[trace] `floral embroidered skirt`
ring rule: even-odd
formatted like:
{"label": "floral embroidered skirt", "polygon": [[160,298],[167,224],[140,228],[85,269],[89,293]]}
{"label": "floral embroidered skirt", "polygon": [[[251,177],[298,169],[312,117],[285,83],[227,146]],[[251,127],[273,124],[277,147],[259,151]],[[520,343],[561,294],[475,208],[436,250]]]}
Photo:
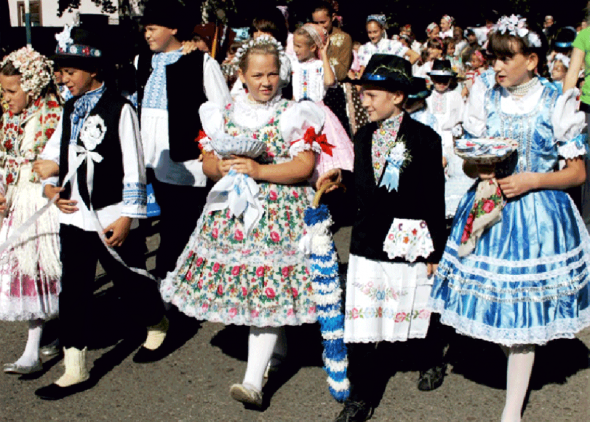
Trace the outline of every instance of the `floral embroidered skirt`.
{"label": "floral embroidered skirt", "polygon": [[426,338],[430,319],[430,312],[426,308],[431,289],[432,278],[428,279],[426,263],[397,263],[371,260],[350,254],[346,290],[345,313],[345,326],[344,341],[350,343],[388,341],[404,341],[410,338]]}
{"label": "floral embroidered skirt", "polygon": [[459,205],[453,224],[452,230],[434,280],[429,308],[441,315],[441,322],[454,328],[459,333],[508,346],[519,344],[544,344],[553,339],[574,337],[575,333],[590,325],[590,236],[571,198],[563,191],[546,190],[531,192],[508,202],[502,211],[502,220],[484,231],[473,252],[465,257],[459,257],[458,252],[465,225],[474,202],[475,188],[469,190]]}
{"label": "floral embroidered skirt", "polygon": [[[52,206],[12,246],[0,255],[0,320],[17,321],[40,319],[46,320],[58,315],[58,296],[61,289],[60,279],[61,275],[58,210]],[[21,174],[18,189],[10,185],[6,196],[9,206],[7,217],[3,219],[0,231],[0,243],[2,243],[35,212],[46,204],[47,200],[40,195],[40,184],[30,183],[26,180],[27,174]]]}
{"label": "floral embroidered skirt", "polygon": [[244,233],[241,218],[232,217],[227,210],[203,213],[187,245],[178,260],[176,269],[162,281],[161,289],[162,297],[188,315],[199,319],[238,325],[271,326],[296,325],[315,322],[317,318],[308,258],[299,250],[299,242],[304,233],[304,212],[311,204],[314,192],[311,187],[259,183],[264,211],[262,218],[249,234]]}

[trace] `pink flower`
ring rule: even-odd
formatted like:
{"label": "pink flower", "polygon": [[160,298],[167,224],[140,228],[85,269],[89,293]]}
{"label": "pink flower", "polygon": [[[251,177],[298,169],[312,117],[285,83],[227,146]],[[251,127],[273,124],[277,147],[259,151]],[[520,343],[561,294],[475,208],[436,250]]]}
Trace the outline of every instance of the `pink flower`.
{"label": "pink flower", "polygon": [[461,243],[466,243],[469,238],[469,231],[465,230],[464,231],[461,238]]}
{"label": "pink flower", "polygon": [[232,308],[228,311],[228,315],[229,313],[230,318],[234,318],[237,314],[237,308]]}
{"label": "pink flower", "polygon": [[496,193],[496,195],[501,196],[502,196],[502,191],[498,186]]}
{"label": "pink flower", "polygon": [[297,192],[295,191],[292,192],[294,197],[297,199],[299,198],[299,196]]}
{"label": "pink flower", "polygon": [[431,313],[429,310],[424,309],[420,311],[418,317],[421,319],[428,319],[430,317]]}
{"label": "pink flower", "polygon": [[240,267],[238,266],[234,266],[234,268],[232,270],[232,275],[236,276],[238,275],[240,271]]}
{"label": "pink flower", "polygon": [[203,285],[203,279],[200,279],[197,285],[198,289],[201,289]]}
{"label": "pink flower", "polygon": [[256,275],[259,277],[262,277],[264,274],[264,267],[260,266],[262,267],[258,267],[256,271]]}
{"label": "pink flower", "polygon": [[238,230],[237,229],[234,235],[235,240],[239,241],[243,240],[243,235],[242,231]]}
{"label": "pink flower", "polygon": [[471,225],[474,219],[474,214],[470,214],[468,217],[467,222],[466,220],[466,225]]}
{"label": "pink flower", "polygon": [[396,323],[400,323],[404,321],[406,318],[407,314],[403,312],[396,314],[395,321]]}
{"label": "pink flower", "polygon": [[271,288],[266,288],[265,291],[266,296],[270,299],[273,299],[275,297],[275,293],[273,289]]}
{"label": "pink flower", "polygon": [[254,309],[254,310],[251,311],[251,317],[253,318],[257,318],[259,316],[259,312],[258,311]]}
{"label": "pink flower", "polygon": [[269,196],[269,200],[272,201],[276,201],[277,199],[277,193],[274,191],[270,191]]}
{"label": "pink flower", "polygon": [[283,267],[282,271],[282,275],[285,277],[287,277],[289,274],[289,268],[287,267]]}
{"label": "pink flower", "polygon": [[203,303],[202,308],[203,311],[207,311],[209,306],[209,304],[207,303]]}
{"label": "pink flower", "polygon": [[196,265],[197,263],[197,267],[200,267],[203,263],[203,258],[199,257],[197,260]]}
{"label": "pink flower", "polygon": [[187,271],[186,280],[190,281],[192,278],[192,273],[189,269],[188,273]]}
{"label": "pink flower", "polygon": [[489,213],[494,209],[495,205],[493,201],[491,200],[486,200],[482,207],[483,211],[487,213]]}
{"label": "pink flower", "polygon": [[353,308],[351,312],[351,315],[353,319],[358,319],[359,315],[359,312],[357,308]]}
{"label": "pink flower", "polygon": [[223,289],[222,285],[219,285],[217,289],[217,294],[219,295],[223,295]]}
{"label": "pink flower", "polygon": [[277,232],[273,231],[272,233],[271,231],[271,238],[275,243],[278,242],[279,242],[280,238],[279,234]]}
{"label": "pink flower", "polygon": [[219,271],[220,265],[219,263],[215,263],[213,267],[213,270],[216,274]]}
{"label": "pink flower", "polygon": [[312,308],[311,306],[308,310],[308,314],[312,314],[316,313],[316,308],[314,305]]}
{"label": "pink flower", "polygon": [[291,307],[287,312],[287,316],[292,316],[294,313],[293,309]]}
{"label": "pink flower", "polygon": [[291,290],[292,292],[293,297],[296,299],[298,297],[298,293],[297,289],[293,287]]}
{"label": "pink flower", "polygon": [[242,287],[241,290],[242,288],[242,294],[244,297],[247,296],[248,291],[247,291],[246,287]]}
{"label": "pink flower", "polygon": [[218,230],[217,228],[213,228],[211,234],[214,239],[217,239],[218,237]]}

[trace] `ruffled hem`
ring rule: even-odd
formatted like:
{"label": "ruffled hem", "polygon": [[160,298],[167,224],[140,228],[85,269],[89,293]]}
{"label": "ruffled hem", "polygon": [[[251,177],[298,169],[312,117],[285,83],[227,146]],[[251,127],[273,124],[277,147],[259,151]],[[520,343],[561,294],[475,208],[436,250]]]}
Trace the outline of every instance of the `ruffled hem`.
{"label": "ruffled hem", "polygon": [[441,314],[441,323],[452,327],[460,334],[510,347],[516,345],[530,344],[543,345],[552,340],[564,338],[574,338],[576,333],[590,326],[590,308],[581,311],[579,317],[574,319],[560,320],[556,320],[543,326],[536,327],[514,328],[499,328],[486,325],[478,321],[473,320],[449,310],[445,309],[445,301],[441,299],[431,299],[428,304],[428,308],[437,313]]}
{"label": "ruffled hem", "polygon": [[0,320],[5,321],[28,321],[37,319],[44,320],[48,320],[57,317],[59,313],[59,302],[58,295],[46,295],[41,298],[37,297],[18,298],[4,297],[0,298]]}
{"label": "ruffled hem", "polygon": [[405,336],[395,336],[391,337],[387,336],[379,336],[357,337],[353,337],[353,338],[345,336],[343,341],[346,343],[377,343],[381,341],[394,342],[403,342],[412,339],[422,339],[426,338],[427,332],[422,334],[411,335]]}

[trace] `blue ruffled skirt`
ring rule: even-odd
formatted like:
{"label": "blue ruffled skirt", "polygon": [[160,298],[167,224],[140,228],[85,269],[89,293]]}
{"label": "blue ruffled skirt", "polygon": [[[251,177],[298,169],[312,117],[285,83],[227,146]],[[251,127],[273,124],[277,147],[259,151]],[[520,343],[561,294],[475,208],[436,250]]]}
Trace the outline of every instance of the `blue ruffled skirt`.
{"label": "blue ruffled skirt", "polygon": [[471,188],[459,204],[447,245],[434,280],[429,306],[435,312],[440,313],[442,322],[455,328],[459,333],[508,346],[519,344],[543,344],[557,338],[572,338],[577,332],[590,325],[590,237],[580,216],[569,196],[561,191],[546,190],[530,193],[508,202],[503,211],[501,221],[484,232],[473,252],[465,257],[459,257],[457,252],[465,224],[475,198],[475,188]]}

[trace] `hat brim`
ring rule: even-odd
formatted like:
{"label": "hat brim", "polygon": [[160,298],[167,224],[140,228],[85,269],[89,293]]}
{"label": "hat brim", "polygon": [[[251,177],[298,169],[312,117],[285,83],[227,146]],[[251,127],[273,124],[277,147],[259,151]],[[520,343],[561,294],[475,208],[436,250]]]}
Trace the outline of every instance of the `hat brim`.
{"label": "hat brim", "polygon": [[427,73],[429,76],[433,76],[452,77],[456,77],[457,75],[457,73],[453,71],[439,70],[435,70]]}
{"label": "hat brim", "polygon": [[431,95],[431,91],[427,89],[427,90],[416,92],[418,93],[412,93],[408,94],[408,99],[424,99],[430,96]]}
{"label": "hat brim", "polygon": [[101,70],[104,66],[104,61],[102,57],[85,57],[73,55],[55,54],[50,59],[54,61],[57,68],[64,68],[69,67],[82,70],[89,71]]}
{"label": "hat brim", "polygon": [[384,80],[377,80],[365,78],[363,76],[359,79],[350,81],[354,85],[369,86],[373,86],[377,88],[392,92],[398,91],[402,91],[409,94],[412,90],[411,82],[406,80],[389,78]]}

